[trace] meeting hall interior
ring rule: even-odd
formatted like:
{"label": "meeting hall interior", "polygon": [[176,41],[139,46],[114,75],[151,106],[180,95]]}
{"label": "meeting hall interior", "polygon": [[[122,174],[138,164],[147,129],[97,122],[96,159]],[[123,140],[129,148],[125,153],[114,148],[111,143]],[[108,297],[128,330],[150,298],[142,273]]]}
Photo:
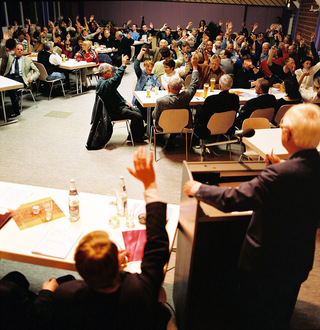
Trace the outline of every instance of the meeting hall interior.
{"label": "meeting hall interior", "polygon": [[[116,1],[0,1],[0,95],[0,304],[8,310],[6,320],[0,315],[0,329],[18,329],[24,321],[31,328],[61,329],[74,327],[42,320],[57,306],[46,299],[48,311],[37,312],[38,300],[46,292],[55,295],[55,290],[45,281],[57,279],[57,287],[69,284],[68,275],[92,288],[79,269],[75,256],[85,235],[94,231],[106,231],[118,250],[120,274],[137,273],[143,278],[152,244],[160,244],[149,221],[150,204],[167,203],[167,212],[164,221],[167,234],[168,256],[161,267],[159,300],[170,317],[162,318],[153,304],[142,303],[138,285],[136,307],[134,296],[127,299],[133,306],[130,310],[131,328],[124,312],[120,323],[118,313],[101,316],[90,311],[95,320],[91,327],[101,329],[111,316],[114,329],[247,329],[320,329],[320,217],[319,202],[312,205],[301,192],[312,190],[312,198],[319,195],[319,169],[314,168],[314,188],[306,189],[302,164],[290,173],[291,177],[280,180],[282,167],[299,158],[296,154],[313,149],[319,157],[320,145],[300,148],[293,138],[295,128],[290,124],[300,110],[320,112],[320,0],[211,0]],[[27,282],[28,306],[13,303],[16,291],[6,291],[11,272],[18,272]],[[148,190],[145,176],[153,169],[157,188]],[[25,316],[15,323],[10,316],[11,308]],[[250,269],[260,269],[261,277],[241,267],[250,259]],[[213,187],[210,203],[202,194],[208,185]],[[97,301],[86,305],[86,311],[104,303]],[[250,195],[249,191],[258,180],[262,185]],[[126,288],[125,280],[121,279],[115,290]],[[284,291],[292,285],[296,285],[295,294]],[[244,250],[249,246],[261,247],[261,251]],[[75,313],[69,312],[70,323],[82,307]],[[271,176],[275,184],[263,185]],[[127,256],[119,258],[122,251],[130,251]],[[305,266],[307,274],[296,275]],[[282,193],[265,193],[270,188]],[[156,272],[149,272],[150,281]],[[160,262],[160,252],[154,254]],[[287,191],[282,185],[289,182]]]}

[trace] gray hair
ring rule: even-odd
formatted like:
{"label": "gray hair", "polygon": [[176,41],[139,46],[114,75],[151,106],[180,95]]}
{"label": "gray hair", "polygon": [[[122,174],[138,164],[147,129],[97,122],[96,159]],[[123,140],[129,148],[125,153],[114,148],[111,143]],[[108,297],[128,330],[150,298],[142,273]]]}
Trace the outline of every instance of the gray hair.
{"label": "gray hair", "polygon": [[320,142],[320,109],[318,105],[307,103],[302,104],[294,105],[286,112],[282,120],[282,126],[290,129],[293,140],[296,146],[304,149],[317,148]]}
{"label": "gray hair", "polygon": [[118,35],[118,37],[122,37],[122,35],[123,35],[121,31],[117,31],[115,34],[116,38]]}
{"label": "gray hair", "polygon": [[183,86],[183,83],[180,77],[176,75],[175,75],[171,77],[170,76],[168,83],[170,90],[172,90],[178,92],[180,91]]}
{"label": "gray hair", "polygon": [[163,45],[168,46],[168,44],[167,40],[163,39],[161,41],[160,39],[159,45],[161,44],[165,44]]}
{"label": "gray hair", "polygon": [[232,76],[228,74],[225,74],[221,76],[219,80],[220,89],[224,91],[229,90],[230,90],[233,84],[233,80]]}
{"label": "gray hair", "polygon": [[100,75],[107,71],[111,68],[113,67],[109,64],[107,63],[102,63],[99,67],[99,72],[98,70],[99,75]]}
{"label": "gray hair", "polygon": [[46,51],[47,51],[54,47],[54,42],[50,41],[48,41],[44,43],[43,49]]}
{"label": "gray hair", "polygon": [[270,48],[270,43],[268,42],[264,42],[262,45],[262,47],[267,46]]}
{"label": "gray hair", "polygon": [[210,59],[210,63],[212,60],[218,60],[219,62],[220,63],[221,63],[221,59],[220,59],[219,55],[215,54],[213,54]]}

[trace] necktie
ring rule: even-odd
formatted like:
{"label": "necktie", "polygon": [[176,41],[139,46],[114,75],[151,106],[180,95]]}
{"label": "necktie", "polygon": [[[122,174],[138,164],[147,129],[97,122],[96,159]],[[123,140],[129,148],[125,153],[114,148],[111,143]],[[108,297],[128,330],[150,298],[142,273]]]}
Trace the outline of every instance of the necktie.
{"label": "necktie", "polygon": [[16,78],[18,78],[20,76],[19,71],[19,66],[18,59],[16,56],[15,61],[15,72],[14,73]]}

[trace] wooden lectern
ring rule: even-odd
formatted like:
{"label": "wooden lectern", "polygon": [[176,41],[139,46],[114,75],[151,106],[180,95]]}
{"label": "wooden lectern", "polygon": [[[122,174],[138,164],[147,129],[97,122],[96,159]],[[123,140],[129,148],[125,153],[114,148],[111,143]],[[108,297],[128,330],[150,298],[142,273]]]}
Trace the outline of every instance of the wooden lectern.
{"label": "wooden lectern", "polygon": [[184,183],[188,180],[193,179],[207,184],[229,186],[237,186],[242,182],[250,180],[261,172],[266,167],[265,163],[252,161],[243,163],[227,161],[223,162],[183,162],[181,200],[177,242],[176,263],[173,296],[176,312],[176,320],[179,329],[187,330],[202,329],[218,330],[227,329],[239,329],[238,306],[236,299],[236,291],[238,283],[237,262],[244,237],[251,215],[253,211],[225,213],[195,199],[186,197],[183,191]]}

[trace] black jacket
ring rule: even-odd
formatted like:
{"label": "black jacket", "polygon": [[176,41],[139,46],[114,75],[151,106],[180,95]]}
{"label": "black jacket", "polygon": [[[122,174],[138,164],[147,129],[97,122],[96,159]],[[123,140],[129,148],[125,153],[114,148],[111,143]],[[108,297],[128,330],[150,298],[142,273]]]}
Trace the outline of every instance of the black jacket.
{"label": "black jacket", "polygon": [[102,149],[111,138],[113,132],[113,128],[112,124],[111,119],[107,111],[103,101],[97,93],[93,109],[91,120],[91,127],[89,135],[86,146],[87,150],[93,150]]}

